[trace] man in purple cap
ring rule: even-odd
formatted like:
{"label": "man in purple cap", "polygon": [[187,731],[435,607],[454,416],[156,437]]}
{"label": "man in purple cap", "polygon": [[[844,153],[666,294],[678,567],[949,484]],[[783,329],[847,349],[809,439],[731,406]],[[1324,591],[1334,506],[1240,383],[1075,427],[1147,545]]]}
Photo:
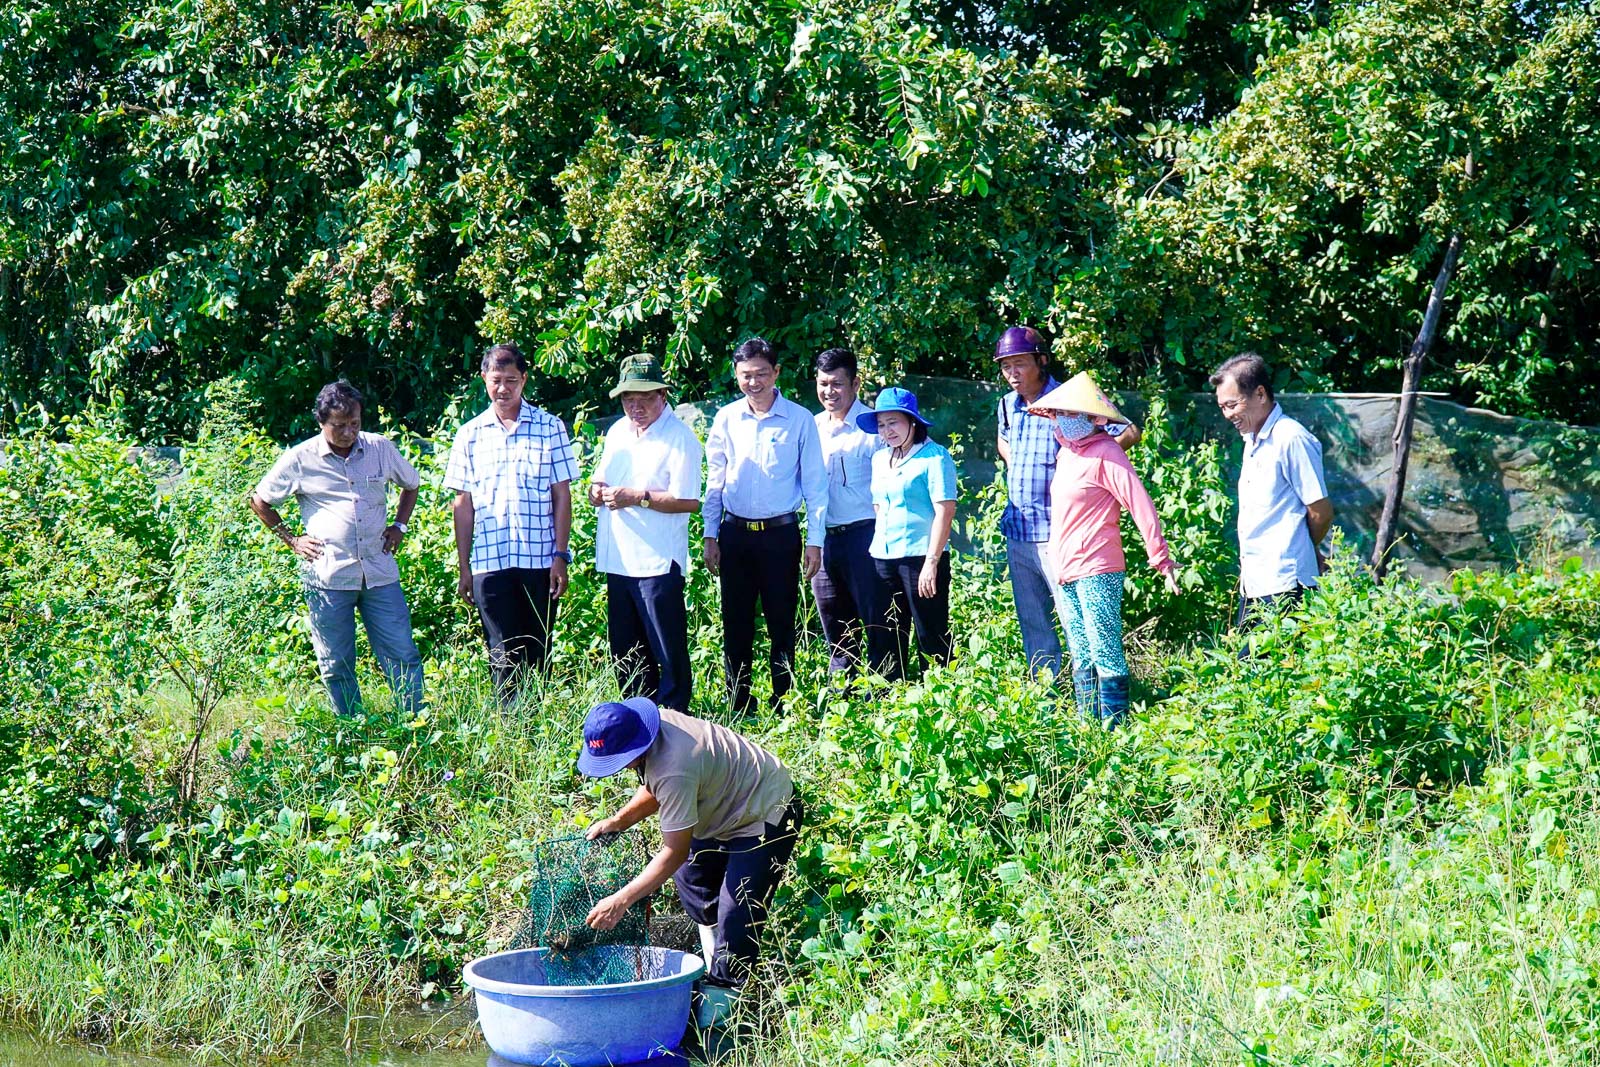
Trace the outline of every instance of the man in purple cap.
{"label": "man in purple cap", "polygon": [[[1059,446],[1052,432],[1052,420],[1028,414],[1028,407],[1059,384],[1048,372],[1049,341],[1037,330],[1027,326],[1012,326],[1004,331],[994,349],[994,360],[1011,391],[1000,399],[997,420],[998,454],[1007,467],[1008,501],[1001,520],[1001,530],[1007,541],[1007,562],[1027,661],[1034,674],[1048,669],[1054,677],[1061,672],[1061,641],[1055,620],[1065,627],[1067,617],[1062,587],[1053,580],[1049,558],[1050,516],[1050,487]],[[1126,449],[1138,440],[1138,430],[1130,426],[1109,426],[1105,429]]]}
{"label": "man in purple cap", "polygon": [[737,994],[753,967],[772,898],[789,860],[804,815],[788,769],[774,755],[734,730],[657,706],[645,696],[596,705],[586,717],[578,768],[586,776],[601,778],[634,768],[641,781],[633,797],[616,813],[589,826],[589,839],[625,830],[654,814],[660,814],[662,846],[639,875],[617,892],[595,904],[586,921],[596,930],[613,929],[631,906],[651,896],[671,877],[687,914],[698,924],[707,969],[696,1019],[702,1028],[718,1025],[731,1013]]}

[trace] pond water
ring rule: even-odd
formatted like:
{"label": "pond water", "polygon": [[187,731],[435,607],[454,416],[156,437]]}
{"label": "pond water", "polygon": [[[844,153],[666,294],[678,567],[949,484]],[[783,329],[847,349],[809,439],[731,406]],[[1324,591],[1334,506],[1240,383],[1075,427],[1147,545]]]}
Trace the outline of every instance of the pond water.
{"label": "pond water", "polygon": [[[339,1043],[337,1033],[314,1035],[296,1054],[259,1061],[235,1053],[195,1056],[180,1053],[153,1055],[100,1048],[81,1044],[46,1042],[24,1031],[0,1029],[0,1067],[238,1067],[256,1062],[269,1063],[274,1067],[516,1067],[491,1054],[475,1034],[463,1041],[474,1021],[470,1006],[465,1011],[425,1012],[373,1021],[366,1038],[348,1053]],[[467,1048],[413,1050],[403,1045],[408,1036],[427,1033],[453,1036]],[[675,1057],[650,1060],[649,1067],[690,1067],[695,1061]]]}

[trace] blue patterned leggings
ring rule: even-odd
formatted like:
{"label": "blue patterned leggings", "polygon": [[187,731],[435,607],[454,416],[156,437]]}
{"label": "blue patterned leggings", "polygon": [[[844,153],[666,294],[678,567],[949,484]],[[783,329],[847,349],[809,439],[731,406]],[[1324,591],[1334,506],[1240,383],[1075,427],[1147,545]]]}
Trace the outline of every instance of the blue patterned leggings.
{"label": "blue patterned leggings", "polygon": [[1080,669],[1093,666],[1101,677],[1126,676],[1129,672],[1124,654],[1121,610],[1124,571],[1089,576],[1063,585],[1067,635],[1074,667]]}

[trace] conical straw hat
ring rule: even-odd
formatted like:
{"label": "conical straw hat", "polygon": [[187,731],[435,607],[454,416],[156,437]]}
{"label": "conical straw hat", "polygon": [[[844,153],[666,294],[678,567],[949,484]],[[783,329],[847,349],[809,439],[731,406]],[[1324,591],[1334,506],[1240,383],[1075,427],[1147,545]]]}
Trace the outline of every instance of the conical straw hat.
{"label": "conical straw hat", "polygon": [[1115,423],[1128,423],[1129,421],[1094,381],[1087,371],[1081,372],[1065,383],[1041,397],[1028,408],[1029,412],[1038,415],[1050,416],[1069,411],[1101,416]]}

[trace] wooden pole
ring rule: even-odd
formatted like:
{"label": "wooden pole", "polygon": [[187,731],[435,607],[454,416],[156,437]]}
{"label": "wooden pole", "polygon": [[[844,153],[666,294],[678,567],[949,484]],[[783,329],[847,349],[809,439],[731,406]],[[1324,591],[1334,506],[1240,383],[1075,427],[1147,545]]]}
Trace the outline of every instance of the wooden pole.
{"label": "wooden pole", "polygon": [[1404,361],[1402,389],[1393,441],[1394,451],[1393,471],[1380,519],[1372,563],[1373,572],[1381,579],[1386,573],[1389,553],[1396,538],[1400,508],[1404,492],[1422,368],[1436,336],[1447,288],[1458,262],[1463,243],[1462,233],[1451,236],[1431,292],[1422,325]]}

